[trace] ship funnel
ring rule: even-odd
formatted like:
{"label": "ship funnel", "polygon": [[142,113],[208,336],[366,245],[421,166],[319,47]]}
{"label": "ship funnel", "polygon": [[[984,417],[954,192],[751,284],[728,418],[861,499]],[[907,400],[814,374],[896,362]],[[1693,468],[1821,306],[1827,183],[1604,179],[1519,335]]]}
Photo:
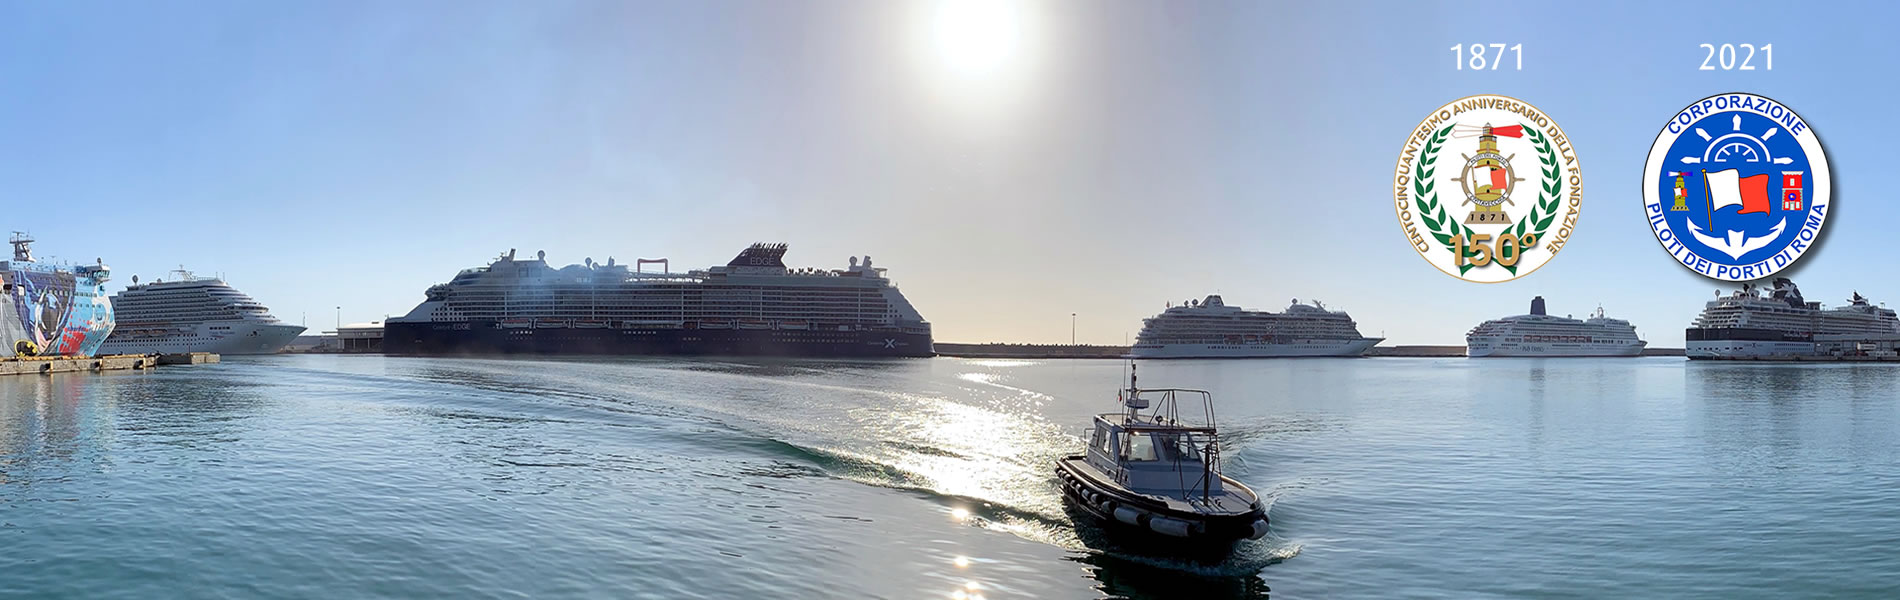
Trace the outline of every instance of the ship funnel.
{"label": "ship funnel", "polygon": [[1535,296],[1531,302],[1530,309],[1530,315],[1546,315],[1545,300],[1540,296]]}

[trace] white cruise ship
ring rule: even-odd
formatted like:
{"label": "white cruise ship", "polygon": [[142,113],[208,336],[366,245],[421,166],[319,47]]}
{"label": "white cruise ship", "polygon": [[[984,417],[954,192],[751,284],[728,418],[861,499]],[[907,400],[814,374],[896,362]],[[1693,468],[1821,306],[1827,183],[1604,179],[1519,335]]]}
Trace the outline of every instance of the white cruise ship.
{"label": "white cruise ship", "polygon": [[1839,339],[1879,339],[1900,334],[1900,321],[1893,310],[1873,305],[1858,293],[1853,293],[1848,305],[1822,310],[1821,303],[1805,301],[1797,287],[1787,278],[1776,278],[1765,297],[1756,286],[1745,284],[1742,289],[1708,302],[1702,312],[1685,332],[1686,355],[1692,359],[1810,355],[1816,353],[1816,337]]}
{"label": "white cruise ship", "polygon": [[1129,356],[1135,358],[1223,358],[1361,356],[1384,339],[1363,337],[1346,312],[1326,310],[1319,301],[1307,306],[1296,301],[1284,312],[1251,311],[1225,304],[1219,295],[1210,295],[1204,300],[1167,308],[1162,314],[1146,319]]}
{"label": "white cruise ship", "polygon": [[1600,307],[1586,320],[1546,315],[1544,298],[1540,296],[1531,299],[1530,314],[1511,316],[1484,322],[1467,333],[1467,357],[1628,357],[1639,356],[1648,343],[1637,337],[1634,328],[1628,321],[1606,317]]}
{"label": "white cruise ship", "polygon": [[217,278],[197,277],[187,271],[174,271],[175,279],[139,284],[135,276],[133,284],[111,298],[118,315],[118,326],[100,349],[100,354],[134,354],[204,352],[224,354],[268,354],[277,352],[304,331],[305,327],[283,323],[269,313],[266,307]]}

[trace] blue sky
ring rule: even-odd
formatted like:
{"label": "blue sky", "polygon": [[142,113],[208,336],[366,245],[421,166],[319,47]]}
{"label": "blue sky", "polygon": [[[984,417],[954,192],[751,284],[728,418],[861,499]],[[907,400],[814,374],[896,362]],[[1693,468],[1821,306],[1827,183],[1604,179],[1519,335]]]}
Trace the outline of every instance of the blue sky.
{"label": "blue sky", "polygon": [[[1531,295],[1545,295],[1554,313],[1584,314],[1600,303],[1659,346],[1680,346],[1683,328],[1720,285],[1677,266],[1653,239],[1641,215],[1640,170],[1652,139],[1674,110],[1714,92],[1743,91],[1770,96],[1800,111],[1825,143],[1835,175],[1835,205],[1822,244],[1790,272],[1810,298],[1837,303],[1853,291],[1900,304],[1891,248],[1896,212],[1880,179],[1891,172],[1896,10],[1884,4],[1616,4],[1031,2],[971,13],[924,2],[95,2],[8,4],[0,21],[0,181],[13,216],[0,226],[34,232],[42,255],[113,265],[119,285],[178,267],[222,274],[291,322],[363,321],[408,311],[428,286],[511,248],[547,251],[552,262],[669,257],[677,269],[723,263],[750,241],[787,241],[795,266],[843,267],[848,256],[872,254],[936,328],[938,341],[1067,341],[1073,311],[1082,342],[1119,343],[1166,302],[1220,292],[1233,304],[1278,310],[1291,298],[1327,300],[1393,343],[1456,343],[1479,320],[1523,311]],[[1585,177],[1585,205],[1576,236],[1550,264],[1517,282],[1482,286],[1443,276],[1410,250],[1392,214],[1389,179],[1403,139],[1429,109],[1476,92],[1518,96],[1551,114],[1573,139]],[[1700,72],[1702,42],[1774,44],[1774,71]],[[1523,43],[1524,71],[1453,71],[1450,45],[1476,42]]]}

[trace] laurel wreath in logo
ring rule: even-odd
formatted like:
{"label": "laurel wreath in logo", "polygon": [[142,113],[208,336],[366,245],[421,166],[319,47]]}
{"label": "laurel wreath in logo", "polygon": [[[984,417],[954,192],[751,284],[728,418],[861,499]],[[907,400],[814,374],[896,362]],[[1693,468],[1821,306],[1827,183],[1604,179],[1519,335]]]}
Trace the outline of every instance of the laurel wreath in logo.
{"label": "laurel wreath in logo", "polygon": [[[1421,219],[1433,237],[1448,251],[1453,251],[1452,236],[1464,235],[1467,258],[1477,256],[1470,242],[1475,234],[1469,227],[1450,217],[1438,201],[1433,177],[1436,158],[1454,126],[1449,124],[1432,135],[1421,155],[1418,172],[1414,182]],[[1555,155],[1551,150],[1546,136],[1532,126],[1525,124],[1523,131],[1537,152],[1541,167],[1540,199],[1533,203],[1533,210],[1507,230],[1522,240],[1527,233],[1535,240],[1542,239],[1557,214],[1561,186]],[[1517,251],[1521,254],[1536,249],[1535,244],[1525,244]],[[1468,261],[1459,266],[1461,275],[1475,266]],[[1512,274],[1516,275],[1516,265],[1500,265]]]}

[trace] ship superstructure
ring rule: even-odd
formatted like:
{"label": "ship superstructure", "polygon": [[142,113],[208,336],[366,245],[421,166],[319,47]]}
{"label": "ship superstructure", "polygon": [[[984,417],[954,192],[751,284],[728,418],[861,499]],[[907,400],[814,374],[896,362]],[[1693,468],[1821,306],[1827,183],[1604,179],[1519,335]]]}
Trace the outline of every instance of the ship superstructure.
{"label": "ship superstructure", "polygon": [[1806,301],[1797,286],[1788,278],[1776,278],[1765,294],[1758,286],[1745,284],[1742,289],[1708,302],[1702,312],[1685,332],[1686,355],[1691,359],[1714,358],[1794,356],[1814,354],[1817,336],[1825,339],[1882,338],[1900,334],[1900,321],[1893,310],[1874,305],[1856,291],[1845,306],[1823,309],[1821,303]]}
{"label": "ship superstructure", "polygon": [[1271,357],[1361,356],[1383,339],[1362,336],[1351,317],[1343,311],[1329,310],[1316,301],[1309,305],[1294,300],[1284,312],[1254,311],[1226,305],[1220,295],[1209,295],[1203,300],[1170,307],[1160,314],[1146,319],[1131,351],[1133,358],[1246,358]]}
{"label": "ship superstructure", "polygon": [[1593,357],[1604,356],[1625,357],[1640,356],[1647,343],[1637,337],[1634,327],[1627,320],[1608,318],[1600,307],[1586,320],[1547,315],[1543,297],[1537,296],[1531,302],[1529,314],[1511,316],[1484,322],[1467,333],[1467,357]]}
{"label": "ship superstructure", "polygon": [[114,328],[113,308],[104,291],[104,282],[110,280],[110,269],[100,260],[91,265],[70,266],[41,262],[33,256],[31,246],[35,240],[22,232],[14,232],[10,240],[13,250],[11,261],[0,262],[0,289],[4,294],[6,306],[0,308],[0,356],[91,356],[99,354],[99,348]]}
{"label": "ship superstructure", "polygon": [[795,356],[932,356],[931,327],[870,257],[852,257],[846,269],[787,268],[783,261],[785,244],[752,244],[726,265],[680,273],[643,271],[646,263],[666,264],[664,259],[638,260],[634,269],[611,258],[604,264],[588,260],[558,268],[547,264],[544,251],[532,259],[517,258],[512,250],[485,266],[463,270],[448,282],[428,288],[425,301],[406,315],[385,321],[384,350],[392,354],[486,354],[509,353],[772,355]]}
{"label": "ship superstructure", "polygon": [[270,314],[267,307],[218,278],[198,276],[181,268],[171,273],[171,278],[140,284],[134,276],[132,285],[112,297],[112,303],[117,309],[119,324],[100,351],[109,354],[135,354],[205,352],[224,354],[268,354],[277,352],[304,331],[304,327],[285,323]]}

